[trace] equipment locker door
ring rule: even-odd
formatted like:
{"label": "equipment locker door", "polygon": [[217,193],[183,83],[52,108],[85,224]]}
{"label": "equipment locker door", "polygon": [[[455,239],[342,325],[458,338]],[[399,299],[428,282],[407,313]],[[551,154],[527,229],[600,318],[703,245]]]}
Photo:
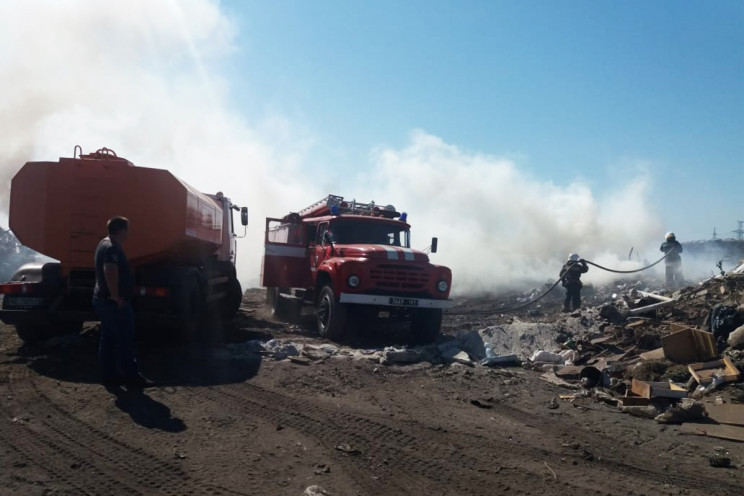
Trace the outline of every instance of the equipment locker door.
{"label": "equipment locker door", "polygon": [[271,218],[266,218],[265,248],[262,266],[262,285],[266,287],[295,288],[302,288],[309,287],[311,279],[308,261],[308,254],[303,223],[299,219],[295,222]]}

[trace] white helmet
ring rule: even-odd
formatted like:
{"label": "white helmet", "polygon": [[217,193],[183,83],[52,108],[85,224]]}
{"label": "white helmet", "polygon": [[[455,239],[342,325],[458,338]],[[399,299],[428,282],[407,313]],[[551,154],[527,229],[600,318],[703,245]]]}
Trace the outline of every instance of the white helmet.
{"label": "white helmet", "polygon": [[579,261],[580,257],[577,253],[570,253],[568,257],[568,261],[572,261],[575,262]]}
{"label": "white helmet", "polygon": [[665,239],[676,238],[675,234],[672,232],[667,232],[665,236]]}

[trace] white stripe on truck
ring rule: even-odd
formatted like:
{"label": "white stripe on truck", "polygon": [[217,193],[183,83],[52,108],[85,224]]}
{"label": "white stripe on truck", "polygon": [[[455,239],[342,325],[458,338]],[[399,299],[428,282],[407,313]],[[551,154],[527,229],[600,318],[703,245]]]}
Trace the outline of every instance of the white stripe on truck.
{"label": "white stripe on truck", "polygon": [[306,250],[304,247],[288,246],[284,245],[266,244],[265,247],[265,255],[268,256],[294,257],[297,258],[305,258],[306,254]]}

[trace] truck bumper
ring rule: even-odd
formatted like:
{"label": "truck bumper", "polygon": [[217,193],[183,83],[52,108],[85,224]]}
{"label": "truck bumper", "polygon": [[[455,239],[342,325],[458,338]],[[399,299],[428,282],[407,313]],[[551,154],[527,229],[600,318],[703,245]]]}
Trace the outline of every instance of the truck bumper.
{"label": "truck bumper", "polygon": [[66,311],[54,312],[44,309],[38,310],[0,310],[0,320],[6,324],[10,325],[21,324],[43,324],[51,322],[80,321],[93,321],[97,319],[92,312],[80,311]]}
{"label": "truck bumper", "polygon": [[407,308],[419,308],[442,309],[451,308],[454,304],[453,300],[444,300],[402,297],[381,295],[374,295],[345,293],[341,292],[339,302],[345,303]]}

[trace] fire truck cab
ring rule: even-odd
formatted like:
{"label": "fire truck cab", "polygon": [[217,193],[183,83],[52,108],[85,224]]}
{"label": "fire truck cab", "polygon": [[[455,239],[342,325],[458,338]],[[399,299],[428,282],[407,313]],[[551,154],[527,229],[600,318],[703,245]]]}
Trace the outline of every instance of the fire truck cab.
{"label": "fire truck cab", "polygon": [[[276,317],[287,319],[297,318],[304,304],[316,307],[318,332],[331,340],[340,340],[345,336],[349,318],[406,320],[410,322],[411,341],[417,343],[431,342],[439,335],[443,309],[450,307],[451,271],[447,267],[431,264],[428,255],[422,251],[411,249],[410,230],[406,214],[397,212],[392,205],[383,206],[344,200],[342,196],[331,195],[296,213],[291,213],[282,218],[266,218],[265,246],[261,277],[263,286],[267,288],[267,303]],[[432,238],[431,252],[436,252],[437,239]]]}

